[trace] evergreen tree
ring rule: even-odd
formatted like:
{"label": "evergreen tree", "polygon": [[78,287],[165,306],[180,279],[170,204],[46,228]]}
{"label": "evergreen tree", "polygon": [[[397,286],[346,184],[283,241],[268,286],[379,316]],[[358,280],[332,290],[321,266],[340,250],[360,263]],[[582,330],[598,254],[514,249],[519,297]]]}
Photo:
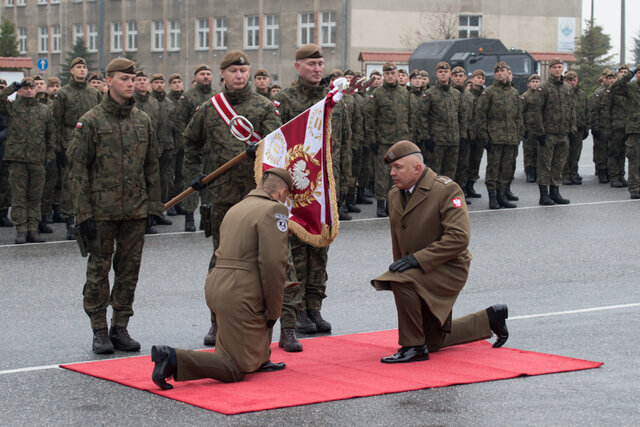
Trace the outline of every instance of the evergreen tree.
{"label": "evergreen tree", "polygon": [[590,96],[599,85],[598,80],[603,70],[611,65],[613,55],[608,54],[611,49],[610,36],[603,33],[603,27],[594,24],[593,27],[588,19],[585,30],[578,40],[577,44],[578,48],[574,53],[576,60],[575,65],[578,70],[582,88]]}
{"label": "evergreen tree", "polygon": [[3,17],[0,24],[0,56],[5,57],[15,57],[19,56],[17,39],[16,38],[15,27],[13,23],[9,20]]}
{"label": "evergreen tree", "polygon": [[633,40],[634,40],[633,55],[634,53],[634,63],[632,67],[636,65],[640,64],[640,29]]}
{"label": "evergreen tree", "polygon": [[91,73],[94,69],[93,60],[93,54],[88,51],[86,47],[84,38],[79,36],[76,40],[72,48],[72,50],[66,53],[65,62],[60,65],[61,69],[59,75],[58,75],[63,86],[67,84],[71,77],[70,71],[70,65],[73,59],[77,57],[81,57],[85,59],[87,63],[87,67]]}

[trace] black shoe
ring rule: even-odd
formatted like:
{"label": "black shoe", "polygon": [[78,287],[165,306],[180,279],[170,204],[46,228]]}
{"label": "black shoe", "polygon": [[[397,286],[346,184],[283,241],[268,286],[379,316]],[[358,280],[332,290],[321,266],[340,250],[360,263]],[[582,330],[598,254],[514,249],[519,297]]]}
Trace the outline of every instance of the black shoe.
{"label": "black shoe", "polygon": [[150,235],[154,234],[158,234],[158,233],[157,229],[153,226],[148,225],[145,230],[145,234]]}
{"label": "black shoe", "polygon": [[365,188],[363,194],[364,197],[369,198],[375,198],[375,196],[373,190],[370,188]]}
{"label": "black shoe", "polygon": [[489,324],[492,332],[497,336],[497,341],[493,344],[493,348],[498,348],[503,346],[506,342],[509,336],[509,333],[506,324],[506,320],[508,317],[508,309],[507,305],[501,304],[497,304],[486,309],[489,320]]}
{"label": "black shoe", "polygon": [[533,168],[528,168],[525,170],[526,178],[526,182],[531,183],[532,183],[536,182],[535,169]]}
{"label": "black shoe", "polygon": [[110,337],[113,344],[114,348],[119,350],[131,352],[140,350],[140,343],[130,337],[128,332],[126,328],[116,326],[112,326],[109,332]]}
{"label": "black shoe", "polygon": [[567,176],[563,176],[562,181],[562,185],[573,185],[573,181],[572,181],[571,177]]}
{"label": "black shoe", "polygon": [[167,215],[170,216],[177,216],[178,214],[174,206],[173,206],[167,210]]}
{"label": "black shoe", "polygon": [[508,201],[504,188],[501,188],[497,190],[497,200],[500,207],[501,208],[515,208],[518,206],[517,205]]}
{"label": "black shoe", "polygon": [[302,345],[296,336],[295,328],[282,328],[281,331],[279,343],[279,347],[284,349],[284,351],[289,352],[299,352],[303,350]]}
{"label": "black shoe", "polygon": [[493,189],[494,190],[488,190],[489,202],[489,208],[492,209],[500,209],[500,204],[498,203],[497,194],[497,190]]}
{"label": "black shoe", "polygon": [[189,213],[185,213],[185,232],[196,232],[193,212]]}
{"label": "black shoe", "polygon": [[38,231],[28,231],[27,234],[27,242],[34,243],[42,243],[46,241],[39,235]]}
{"label": "black shoe", "polygon": [[481,194],[475,191],[474,186],[475,182],[473,181],[467,181],[466,188],[466,190],[468,197],[473,198],[482,198]]}
{"label": "black shoe", "polygon": [[622,188],[625,186],[619,178],[613,178],[610,182],[610,186],[613,188]]}
{"label": "black shoe", "polygon": [[74,224],[74,218],[73,216],[69,216],[65,218],[66,226],[66,240],[75,240],[75,237],[73,233],[73,229],[72,227]]}
{"label": "black shoe", "polygon": [[274,363],[269,360],[265,362],[254,372],[268,372],[279,371],[285,369],[286,366],[284,362]]}
{"label": "black shoe", "polygon": [[60,206],[58,205],[53,205],[53,210],[52,221],[55,223],[65,223],[66,221],[65,217],[64,216],[61,212]]}
{"label": "black shoe", "polygon": [[608,175],[606,170],[598,170],[597,174],[598,176],[598,180],[600,184],[604,184],[609,183]]}
{"label": "black shoe", "polygon": [[507,200],[512,201],[519,201],[519,197],[514,194],[511,190],[510,188],[510,184],[508,184],[505,188],[505,195]]}
{"label": "black shoe", "polygon": [[156,220],[156,224],[161,225],[172,225],[172,221],[168,219],[163,215],[159,216],[158,216],[154,219]]}
{"label": "black shoe", "polygon": [[331,324],[327,321],[323,319],[319,310],[307,310],[308,317],[316,326],[318,332],[331,332]]}
{"label": "black shoe", "polygon": [[360,208],[356,206],[355,197],[357,196],[353,195],[347,195],[346,201],[346,205],[348,212],[358,213],[362,212]]}
{"label": "black shoe", "polygon": [[385,205],[385,200],[377,200],[377,206],[376,213],[377,217],[386,217],[388,216]]}
{"label": "black shoe", "polygon": [[42,216],[42,220],[41,221],[38,225],[38,231],[41,233],[45,234],[49,234],[53,233],[53,232],[52,228],[48,226],[46,220],[46,216]]}
{"label": "black shoe", "polygon": [[92,349],[95,354],[110,354],[114,353],[114,347],[108,333],[107,328],[103,328],[99,329],[93,329],[94,334],[93,337]]}
{"label": "black shoe", "polygon": [[304,334],[313,334],[318,332],[316,324],[311,321],[308,316],[306,310],[302,309],[297,311],[296,316],[296,332]]}
{"label": "black shoe", "polygon": [[154,383],[164,390],[168,390],[173,388],[172,384],[167,384],[166,379],[170,378],[175,374],[176,366],[171,363],[171,358],[172,350],[175,351],[170,346],[160,345],[157,346],[153,345],[151,353],[151,360],[155,363],[152,375],[152,379]]}
{"label": "black shoe", "polygon": [[0,212],[0,227],[13,227],[14,225],[10,220],[8,217],[8,209],[1,209]]}
{"label": "black shoe", "polygon": [[544,206],[548,206],[555,205],[554,201],[550,198],[548,190],[548,187],[545,185],[539,185],[540,198],[539,199],[539,204]]}
{"label": "black shoe", "polygon": [[341,204],[339,207],[338,211],[339,215],[339,220],[344,221],[348,221],[353,219],[348,213],[348,209],[346,205],[347,204]]}
{"label": "black shoe", "polygon": [[215,321],[211,321],[211,326],[204,338],[204,345],[209,346],[215,346],[216,344],[216,339],[218,327]]}
{"label": "black shoe", "polygon": [[373,204],[373,201],[365,197],[364,193],[364,189],[359,187],[357,191],[355,202],[357,204],[364,204],[369,205]]}
{"label": "black shoe", "polygon": [[429,360],[429,354],[426,345],[410,347],[404,347],[400,348],[398,352],[391,356],[381,358],[381,363],[405,363],[424,360]]}
{"label": "black shoe", "polygon": [[550,198],[557,204],[569,204],[570,200],[562,197],[559,192],[559,187],[555,186],[550,186]]}
{"label": "black shoe", "polygon": [[571,180],[572,179],[574,185],[578,185],[582,184],[583,178],[583,177],[578,174],[571,176]]}
{"label": "black shoe", "polygon": [[14,241],[15,244],[22,244],[26,243],[26,232],[17,232],[16,235],[16,237]]}
{"label": "black shoe", "polygon": [[640,199],[640,192],[636,191],[637,192],[630,192],[630,199]]}

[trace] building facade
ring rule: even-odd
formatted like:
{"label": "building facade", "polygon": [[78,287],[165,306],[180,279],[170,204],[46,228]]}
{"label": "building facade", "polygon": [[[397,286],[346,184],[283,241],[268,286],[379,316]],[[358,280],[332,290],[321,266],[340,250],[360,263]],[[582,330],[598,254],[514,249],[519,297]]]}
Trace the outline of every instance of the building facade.
{"label": "building facade", "polygon": [[554,1],[500,0],[405,0],[399,3],[380,0],[241,0],[234,1],[208,0],[0,0],[0,13],[15,24],[20,54],[35,59],[46,58],[50,66],[43,74],[56,76],[77,38],[82,37],[93,56],[90,60],[103,67],[112,59],[126,54],[151,73],[182,73],[187,81],[197,64],[206,63],[215,68],[228,50],[241,49],[247,52],[254,67],[260,66],[269,70],[274,80],[287,85],[295,78],[294,51],[302,44],[313,42],[323,45],[327,72],[334,68],[366,69],[366,64],[358,61],[361,51],[409,51],[420,40],[426,41],[441,37],[433,28],[447,22],[454,37],[489,37],[501,39],[506,46],[535,51],[557,52],[563,32],[559,22],[574,22],[573,34],[580,34],[581,0]]}

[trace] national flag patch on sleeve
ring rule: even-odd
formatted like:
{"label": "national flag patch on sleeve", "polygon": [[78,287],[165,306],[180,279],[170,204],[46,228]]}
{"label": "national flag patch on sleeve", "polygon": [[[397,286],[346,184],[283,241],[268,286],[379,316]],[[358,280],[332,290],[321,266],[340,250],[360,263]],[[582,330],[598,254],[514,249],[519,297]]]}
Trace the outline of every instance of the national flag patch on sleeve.
{"label": "national flag patch on sleeve", "polygon": [[463,206],[463,205],[462,201],[460,197],[454,197],[456,198],[452,198],[452,202],[454,207],[457,208],[459,208]]}
{"label": "national flag patch on sleeve", "polygon": [[279,101],[275,100],[274,99],[273,103],[276,108],[277,108],[282,104]]}
{"label": "national flag patch on sleeve", "polygon": [[81,122],[77,122],[76,124],[76,128],[81,129],[83,125],[83,123]]}
{"label": "national flag patch on sleeve", "polygon": [[281,115],[279,111],[280,110],[275,109],[275,111],[276,115],[280,116]]}

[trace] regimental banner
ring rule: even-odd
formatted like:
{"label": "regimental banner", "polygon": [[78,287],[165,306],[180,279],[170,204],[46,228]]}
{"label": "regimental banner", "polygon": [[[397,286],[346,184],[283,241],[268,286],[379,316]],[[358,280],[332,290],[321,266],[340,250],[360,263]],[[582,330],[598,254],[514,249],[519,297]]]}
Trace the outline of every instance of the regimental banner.
{"label": "regimental banner", "polygon": [[337,235],[339,226],[335,183],[333,172],[331,154],[331,111],[334,104],[331,92],[327,97],[267,136],[261,142],[256,153],[255,170],[256,183],[260,181],[264,171],[274,167],[280,167],[288,170],[292,176],[294,189],[285,203],[290,211],[289,227],[302,241],[317,247],[325,247],[330,245]]}

